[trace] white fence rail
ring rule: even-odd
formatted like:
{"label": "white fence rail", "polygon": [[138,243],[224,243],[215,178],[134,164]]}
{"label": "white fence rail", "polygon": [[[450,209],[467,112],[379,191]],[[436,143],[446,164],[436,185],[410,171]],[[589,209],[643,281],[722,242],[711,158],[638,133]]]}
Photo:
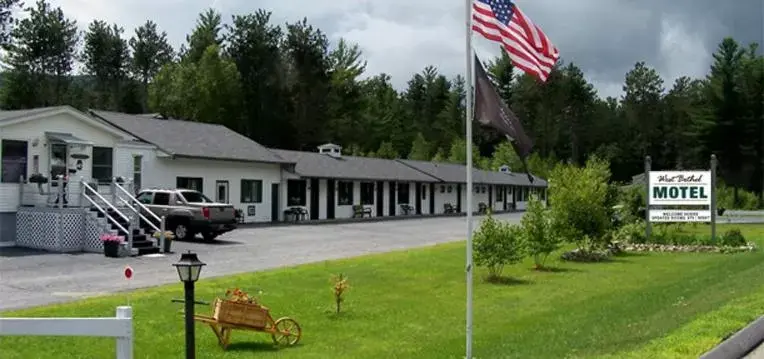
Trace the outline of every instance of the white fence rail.
{"label": "white fence rail", "polygon": [[0,318],[0,336],[75,336],[108,337],[116,338],[116,359],[133,359],[133,333],[132,310],[131,306],[121,306],[116,308],[116,317],[109,318],[105,317],[99,318]]}

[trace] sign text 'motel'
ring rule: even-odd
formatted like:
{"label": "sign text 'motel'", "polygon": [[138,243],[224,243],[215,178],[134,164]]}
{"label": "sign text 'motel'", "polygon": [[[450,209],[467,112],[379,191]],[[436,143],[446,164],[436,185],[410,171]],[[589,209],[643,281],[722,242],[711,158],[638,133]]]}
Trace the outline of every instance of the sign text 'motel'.
{"label": "sign text 'motel'", "polygon": [[649,176],[649,195],[650,205],[695,205],[710,206],[711,198],[711,175],[710,171],[650,171]]}
{"label": "sign text 'motel'", "polygon": [[658,185],[653,187],[652,194],[653,198],[658,199],[707,199],[709,194],[705,192],[705,188],[701,186],[662,186]]}

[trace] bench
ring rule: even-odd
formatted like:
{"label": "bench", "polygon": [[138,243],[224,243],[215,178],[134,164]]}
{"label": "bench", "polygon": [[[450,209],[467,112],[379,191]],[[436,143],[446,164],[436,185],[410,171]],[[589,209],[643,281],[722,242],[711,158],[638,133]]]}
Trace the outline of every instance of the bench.
{"label": "bench", "polygon": [[448,203],[444,203],[444,213],[447,214],[451,214],[456,213],[456,209],[454,208],[452,204]]}
{"label": "bench", "polygon": [[401,210],[403,211],[404,215],[409,215],[414,209],[411,205],[407,204],[400,204]]}
{"label": "bench", "polygon": [[367,217],[371,217],[371,208],[367,208],[361,205],[353,205],[353,218],[358,218],[358,217],[362,218],[367,215],[369,216]]}
{"label": "bench", "polygon": [[478,213],[481,214],[486,214],[488,211],[488,207],[484,202],[480,202],[478,205]]}

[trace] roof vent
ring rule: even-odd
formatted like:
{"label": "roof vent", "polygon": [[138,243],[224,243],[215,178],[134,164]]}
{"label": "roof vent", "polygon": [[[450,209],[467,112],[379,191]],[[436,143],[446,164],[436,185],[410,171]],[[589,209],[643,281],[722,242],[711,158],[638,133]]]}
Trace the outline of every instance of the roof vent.
{"label": "roof vent", "polygon": [[509,166],[505,165],[503,165],[499,167],[499,172],[506,173],[511,173]]}
{"label": "roof vent", "polygon": [[317,147],[320,154],[326,154],[332,157],[339,158],[341,157],[341,146],[335,144],[329,143],[321,145]]}

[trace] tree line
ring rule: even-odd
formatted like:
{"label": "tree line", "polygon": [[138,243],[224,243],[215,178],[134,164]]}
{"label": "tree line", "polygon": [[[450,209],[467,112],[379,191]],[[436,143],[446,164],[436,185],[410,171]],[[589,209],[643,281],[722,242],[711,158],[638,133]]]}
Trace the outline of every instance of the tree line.
{"label": "tree line", "polygon": [[[152,112],[187,120],[222,124],[265,145],[278,148],[311,150],[325,142],[341,143],[350,154],[464,162],[465,81],[463,76],[448,77],[430,65],[410,78],[404,90],[395,90],[388,74],[368,74],[361,47],[342,39],[332,44],[325,33],[305,20],[275,25],[268,10],[235,15],[226,21],[213,9],[202,12],[180,48],[174,50],[157,24],[149,19],[132,34],[126,34],[121,26],[94,19],[82,32],[78,23],[44,0],[25,8],[23,20],[12,20],[10,9],[20,5],[18,0],[0,0],[0,42],[5,50],[0,103],[5,110],[68,104],[81,109],[94,108],[133,113]],[[601,97],[577,65],[560,61],[543,85],[529,76],[516,74],[506,54],[488,61],[486,65],[503,97],[517,113],[535,144],[535,152],[529,160],[530,169],[543,177],[560,161],[583,164],[591,154],[609,161],[614,180],[626,181],[643,170],[643,157],[650,154],[654,169],[707,169],[711,153],[719,157],[719,174],[726,183],[761,192],[764,172],[764,58],[757,54],[757,44],[741,44],[727,37],[717,47],[709,73],[703,78],[680,77],[668,85],[655,69],[640,60],[625,76],[621,98]],[[474,124],[475,164],[491,170],[505,163],[518,172],[523,168],[505,139],[494,131]]]}

